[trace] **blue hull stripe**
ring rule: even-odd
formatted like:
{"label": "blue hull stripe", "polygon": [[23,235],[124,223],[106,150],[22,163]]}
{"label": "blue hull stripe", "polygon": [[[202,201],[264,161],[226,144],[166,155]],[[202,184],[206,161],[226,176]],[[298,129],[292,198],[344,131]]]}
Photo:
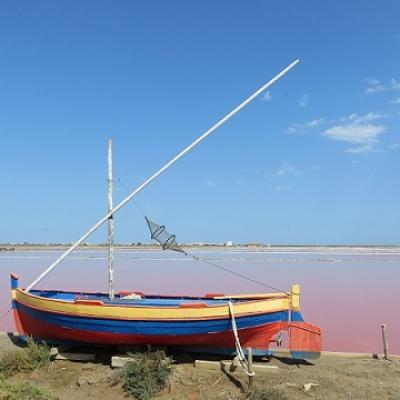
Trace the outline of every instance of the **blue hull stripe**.
{"label": "blue hull stripe", "polygon": [[[108,332],[126,334],[157,335],[177,335],[200,334],[214,332],[223,332],[231,329],[231,319],[221,319],[194,321],[140,321],[136,320],[132,321],[71,316],[38,310],[28,307],[20,303],[17,303],[18,310],[39,321],[43,321],[50,324],[67,328],[98,332]],[[253,316],[238,317],[236,321],[239,329],[254,327],[276,322],[288,320],[288,311],[281,311],[264,314],[260,314]],[[301,318],[301,314],[297,313],[297,318]],[[292,321],[294,316],[292,313]]]}

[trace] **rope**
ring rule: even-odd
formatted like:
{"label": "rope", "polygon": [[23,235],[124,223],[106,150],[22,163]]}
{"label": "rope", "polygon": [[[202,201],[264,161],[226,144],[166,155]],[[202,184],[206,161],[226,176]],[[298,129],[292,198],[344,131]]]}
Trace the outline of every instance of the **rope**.
{"label": "rope", "polygon": [[[240,278],[259,285],[267,289],[273,290],[277,292],[282,292],[286,293],[286,291],[269,285],[257,280],[245,275],[239,273],[210,261],[199,257],[189,252],[184,251],[185,255],[192,257],[196,261],[200,261],[236,276]],[[135,199],[132,200],[134,204],[138,210],[144,217],[147,222],[147,217],[144,212]],[[129,192],[127,187],[124,183],[120,177],[115,180],[120,183],[126,192]]]}
{"label": "rope", "polygon": [[[139,205],[135,199],[132,199],[133,203],[139,212],[145,217],[147,217],[146,216],[143,210]],[[130,193],[129,190],[125,184],[120,177],[115,180],[120,183],[120,184],[126,192],[126,193]]]}
{"label": "rope", "polygon": [[5,317],[6,317],[8,313],[12,310],[12,309],[11,305],[10,307],[5,313],[0,316],[0,320],[1,320]]}
{"label": "rope", "polygon": [[232,328],[235,340],[235,345],[238,357],[240,364],[247,376],[251,377],[255,376],[255,375],[254,371],[250,371],[249,361],[246,358],[240,343],[236,322],[233,309],[233,305],[231,301],[229,301],[228,304],[231,317],[232,324]]}
{"label": "rope", "polygon": [[286,291],[281,289],[276,288],[272,286],[266,284],[262,282],[245,275],[241,274],[230,269],[217,264],[208,260],[194,255],[195,254],[187,253],[196,261],[200,261],[229,273],[243,279],[259,285],[265,287],[263,288],[271,289],[278,292],[282,292],[286,293]]}

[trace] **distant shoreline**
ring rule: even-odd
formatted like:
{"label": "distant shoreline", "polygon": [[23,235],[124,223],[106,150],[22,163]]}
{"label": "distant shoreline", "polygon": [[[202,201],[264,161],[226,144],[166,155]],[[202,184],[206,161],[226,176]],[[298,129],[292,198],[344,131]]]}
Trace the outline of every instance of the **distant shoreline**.
{"label": "distant shoreline", "polygon": [[[350,252],[383,252],[388,253],[400,251],[400,245],[277,245],[255,244],[236,244],[232,245],[214,244],[208,244],[181,244],[182,248],[201,250],[217,250],[221,251],[238,250],[245,250],[270,252],[291,252],[295,251],[302,252],[310,252],[314,251],[323,252],[339,252],[343,251]],[[10,244],[0,244],[0,252],[17,251],[52,250],[67,250],[72,244],[31,244],[27,243],[19,244]],[[160,246],[156,244],[115,244],[115,250],[142,250],[146,251],[155,250],[160,250]],[[82,250],[107,250],[108,244],[84,244],[77,249]]]}

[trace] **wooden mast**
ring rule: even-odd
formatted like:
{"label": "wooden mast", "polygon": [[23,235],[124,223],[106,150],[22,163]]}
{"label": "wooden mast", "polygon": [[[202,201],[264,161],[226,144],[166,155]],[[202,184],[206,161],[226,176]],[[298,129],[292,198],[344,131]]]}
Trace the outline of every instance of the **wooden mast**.
{"label": "wooden mast", "polygon": [[112,139],[109,139],[108,144],[108,211],[109,215],[108,222],[108,242],[109,246],[108,251],[108,261],[109,283],[109,298],[114,300],[114,220],[113,215],[111,212],[113,209],[113,183],[112,160]]}

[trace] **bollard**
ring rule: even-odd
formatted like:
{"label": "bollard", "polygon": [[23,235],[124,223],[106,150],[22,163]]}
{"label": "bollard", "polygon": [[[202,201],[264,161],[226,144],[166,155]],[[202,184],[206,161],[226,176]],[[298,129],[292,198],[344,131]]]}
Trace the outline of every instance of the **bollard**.
{"label": "bollard", "polygon": [[381,325],[382,333],[383,347],[384,357],[382,357],[386,360],[389,360],[388,353],[388,348],[387,331],[387,327],[386,323]]}

